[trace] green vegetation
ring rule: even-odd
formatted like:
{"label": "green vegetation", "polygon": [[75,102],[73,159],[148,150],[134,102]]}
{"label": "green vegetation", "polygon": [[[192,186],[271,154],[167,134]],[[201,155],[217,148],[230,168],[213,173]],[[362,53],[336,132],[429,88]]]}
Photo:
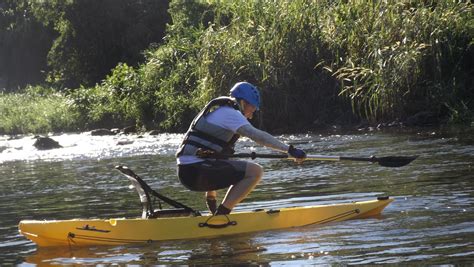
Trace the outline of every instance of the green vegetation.
{"label": "green vegetation", "polygon": [[[29,6],[33,19],[42,22],[46,32],[55,37],[47,56],[48,62],[45,82],[56,91],[45,99],[52,98],[59,90],[64,103],[72,103],[60,108],[75,118],[73,127],[65,120],[53,127],[38,127],[44,119],[33,113],[31,127],[16,129],[9,125],[0,127],[0,132],[34,132],[63,125],[64,129],[87,129],[100,126],[115,127],[133,124],[147,128],[159,128],[170,131],[183,131],[200,108],[213,97],[226,94],[234,82],[245,80],[254,83],[263,91],[263,107],[255,123],[268,130],[290,131],[307,129],[333,123],[354,123],[362,119],[373,122],[402,120],[420,112],[428,112],[440,122],[468,123],[474,119],[473,60],[474,29],[473,6],[469,1],[427,1],[363,2],[294,0],[289,1],[201,1],[171,0],[168,10],[171,20],[161,18],[156,25],[151,22],[161,16],[166,9],[152,1],[139,1],[142,5],[123,0],[114,7],[116,1],[45,1],[22,0],[16,5],[14,0],[7,0],[11,10],[19,11]],[[168,21],[164,43],[148,46],[152,39],[142,37],[164,27]],[[3,94],[0,98],[0,103],[12,103],[13,99],[20,101],[28,96]],[[133,46],[131,41],[140,37],[139,45]],[[3,16],[1,22],[7,19],[12,22],[14,16]],[[113,57],[119,52],[133,56]],[[9,26],[26,23],[18,20]],[[144,13],[150,16],[148,21],[142,18]],[[8,67],[0,67],[0,76]],[[9,122],[18,118],[9,114]],[[0,23],[1,29],[7,29],[6,24]],[[82,16],[92,8],[95,12]],[[131,14],[124,10],[135,9]]]}
{"label": "green vegetation", "polygon": [[334,14],[333,20],[325,20],[331,24],[325,27],[327,40],[331,39],[331,51],[343,51],[342,60],[333,62],[334,75],[343,83],[341,94],[350,97],[355,110],[364,117],[375,119],[391,118],[408,115],[421,110],[428,110],[443,116],[447,108],[467,111],[463,103],[470,102],[471,110],[473,106],[472,75],[474,25],[472,4],[455,1],[441,1],[431,2],[402,1],[394,4],[356,4],[349,6],[338,5],[331,9],[330,13]]}
{"label": "green vegetation", "polygon": [[41,87],[27,87],[24,92],[18,93],[0,94],[0,114],[2,114],[2,118],[0,121],[0,133],[18,134],[27,133],[46,133],[51,132],[74,131],[80,130],[76,127],[81,124],[79,111],[73,102],[62,94],[46,90]]}
{"label": "green vegetation", "polygon": [[152,44],[160,43],[165,31],[166,23],[170,22],[170,17],[167,11],[168,7],[168,1],[145,0],[140,1],[118,0],[3,0],[0,4],[0,40],[2,40],[0,48],[0,78],[5,75],[7,79],[7,90],[30,83],[43,83],[46,79],[52,87],[60,90],[67,88],[77,88],[81,85],[89,87],[100,81],[120,62],[126,62],[131,65],[136,65],[143,60],[142,52]]}

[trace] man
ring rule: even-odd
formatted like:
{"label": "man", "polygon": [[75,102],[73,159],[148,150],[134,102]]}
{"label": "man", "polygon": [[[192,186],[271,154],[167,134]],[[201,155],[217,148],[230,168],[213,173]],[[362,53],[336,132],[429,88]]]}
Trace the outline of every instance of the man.
{"label": "man", "polygon": [[[198,156],[199,152],[206,151],[211,151],[216,154],[223,155],[232,154],[235,143],[240,136],[245,136],[262,145],[281,152],[285,152],[299,161],[303,161],[306,156],[304,151],[285,144],[266,132],[253,127],[248,120],[252,118],[254,113],[260,106],[260,94],[258,89],[252,84],[245,82],[239,82],[234,85],[230,91],[230,97],[221,97],[211,100],[194,119],[177,152],[178,176],[182,184],[190,190],[206,192],[206,203],[212,214],[219,215],[229,214],[233,208],[247,196],[260,180],[263,174],[263,168],[256,163],[236,160],[202,158]],[[217,207],[216,200],[217,194],[215,190],[229,188],[221,204]]]}

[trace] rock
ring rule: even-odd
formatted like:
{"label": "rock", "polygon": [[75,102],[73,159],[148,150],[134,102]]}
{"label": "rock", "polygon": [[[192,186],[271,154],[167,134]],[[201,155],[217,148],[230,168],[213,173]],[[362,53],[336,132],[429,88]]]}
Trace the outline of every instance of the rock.
{"label": "rock", "polygon": [[368,128],[369,126],[370,128],[370,125],[368,121],[366,120],[362,120],[355,128],[359,130],[360,132],[360,130],[364,130]]}
{"label": "rock", "polygon": [[62,148],[62,146],[56,141],[48,137],[44,137],[38,136],[37,135],[35,143],[32,145],[34,146],[39,150],[46,150],[58,148]]}
{"label": "rock", "polygon": [[131,140],[119,140],[117,143],[117,145],[125,145],[132,144],[135,142]]}
{"label": "rock", "polygon": [[112,131],[108,129],[95,129],[97,130],[92,130],[91,133],[92,136],[102,136],[111,135],[115,135],[117,134]]}
{"label": "rock", "polygon": [[148,134],[154,136],[155,135],[159,135],[160,133],[160,131],[156,130],[150,130],[152,131],[148,132]]}
{"label": "rock", "polygon": [[112,128],[111,130],[114,134],[118,134],[122,131],[118,128]]}
{"label": "rock", "polygon": [[387,124],[385,123],[379,123],[376,128],[378,129],[382,129],[387,127]]}
{"label": "rock", "polygon": [[122,132],[125,134],[129,134],[136,133],[137,131],[137,130],[136,126],[129,126],[124,128],[123,127]]}
{"label": "rock", "polygon": [[14,140],[18,140],[22,138],[22,136],[18,135],[10,135],[7,140],[8,141]]}
{"label": "rock", "polygon": [[395,120],[388,124],[388,127],[403,127],[403,123],[398,119]]}

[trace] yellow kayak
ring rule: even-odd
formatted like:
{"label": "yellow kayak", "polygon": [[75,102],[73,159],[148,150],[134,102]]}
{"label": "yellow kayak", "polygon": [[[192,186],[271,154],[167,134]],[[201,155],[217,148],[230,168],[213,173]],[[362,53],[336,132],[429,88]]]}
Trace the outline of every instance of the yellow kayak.
{"label": "yellow kayak", "polygon": [[138,243],[148,243],[167,240],[207,238],[253,232],[336,222],[351,219],[365,218],[379,214],[393,199],[385,197],[375,200],[326,205],[237,212],[226,216],[194,215],[179,217],[140,218],[130,219],[125,218],[103,219],[81,219],[42,221],[38,220],[24,220],[19,223],[19,229],[20,233],[40,246],[69,246],[112,245]]}
{"label": "yellow kayak", "polygon": [[[82,219],[42,221],[38,220],[22,220],[19,224],[20,233],[40,246],[68,246],[113,245],[137,243],[148,243],[166,240],[206,238],[260,231],[295,227],[341,221],[351,219],[363,218],[379,214],[393,199],[386,197],[380,197],[375,200],[328,205],[313,206],[237,212],[220,216],[205,215],[183,204],[162,195],[149,187],[147,183],[130,169],[125,166],[118,166],[115,168],[128,178],[136,189],[143,207],[142,218]],[[167,203],[173,209],[162,209],[161,203],[159,209],[155,209],[154,205],[157,201]]]}

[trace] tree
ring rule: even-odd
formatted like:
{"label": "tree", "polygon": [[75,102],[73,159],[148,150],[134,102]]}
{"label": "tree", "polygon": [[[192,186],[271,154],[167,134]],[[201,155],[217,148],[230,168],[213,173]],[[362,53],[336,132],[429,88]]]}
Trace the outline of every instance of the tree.
{"label": "tree", "polygon": [[51,68],[49,78],[56,86],[74,88],[80,85],[91,86],[101,81],[120,61],[134,66],[143,60],[142,51],[149,47],[151,43],[160,43],[165,34],[166,24],[171,20],[168,11],[168,1],[143,0],[139,1],[117,0],[81,0],[73,2],[65,7],[64,13],[61,19],[55,22],[55,27],[59,32],[59,36],[55,41],[48,56],[48,63]]}
{"label": "tree", "polygon": [[3,0],[0,4],[0,90],[12,91],[27,84],[33,84],[43,82],[47,68],[46,56],[56,35],[52,27],[47,26],[40,22],[35,15],[32,9],[31,1],[25,0]]}

